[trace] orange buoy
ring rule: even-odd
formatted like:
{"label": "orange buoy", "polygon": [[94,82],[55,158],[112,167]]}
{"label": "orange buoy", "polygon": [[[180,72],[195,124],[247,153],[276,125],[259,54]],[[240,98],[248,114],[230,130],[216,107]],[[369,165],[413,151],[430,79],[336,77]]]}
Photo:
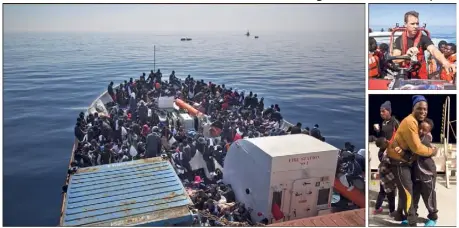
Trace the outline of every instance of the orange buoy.
{"label": "orange buoy", "polygon": [[176,105],[181,108],[187,110],[190,115],[199,116],[203,115],[203,113],[202,113],[193,107],[182,100],[177,98],[175,101]]}

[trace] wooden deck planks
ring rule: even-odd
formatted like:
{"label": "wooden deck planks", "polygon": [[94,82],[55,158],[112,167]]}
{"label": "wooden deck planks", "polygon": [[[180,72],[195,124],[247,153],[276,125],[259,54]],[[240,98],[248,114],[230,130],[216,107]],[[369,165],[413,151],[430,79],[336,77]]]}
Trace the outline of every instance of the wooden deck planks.
{"label": "wooden deck planks", "polygon": [[356,210],[347,211],[335,213],[315,217],[300,219],[278,223],[272,224],[268,226],[273,226],[280,227],[278,226],[302,227],[300,226],[307,227],[365,227],[365,209],[358,209]]}

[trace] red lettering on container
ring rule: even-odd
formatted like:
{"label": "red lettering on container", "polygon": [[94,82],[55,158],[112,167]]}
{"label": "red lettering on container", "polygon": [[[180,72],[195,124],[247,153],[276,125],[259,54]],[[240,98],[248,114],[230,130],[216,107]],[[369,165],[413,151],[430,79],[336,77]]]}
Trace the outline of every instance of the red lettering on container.
{"label": "red lettering on container", "polygon": [[291,158],[289,159],[289,163],[298,162],[300,162],[301,165],[306,165],[310,162],[309,161],[317,160],[321,157],[317,156],[311,156],[307,157],[303,157]]}

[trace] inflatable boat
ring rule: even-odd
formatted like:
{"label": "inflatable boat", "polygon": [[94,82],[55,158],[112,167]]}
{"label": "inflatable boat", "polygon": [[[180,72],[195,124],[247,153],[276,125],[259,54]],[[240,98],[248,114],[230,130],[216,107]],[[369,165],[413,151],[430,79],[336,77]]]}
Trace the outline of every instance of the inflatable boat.
{"label": "inflatable boat", "polygon": [[[450,82],[438,79],[438,73],[429,75],[429,79],[419,79],[411,78],[411,73],[414,69],[410,67],[419,64],[407,56],[389,56],[383,64],[388,66],[390,69],[378,78],[369,78],[368,90],[455,90],[456,86],[454,82]],[[401,36],[406,29],[405,27],[401,27],[397,24],[388,32],[373,32],[369,33],[369,37],[374,37],[378,43],[387,42],[389,47],[389,53],[393,52],[392,51],[393,44],[397,38]],[[392,63],[397,60],[405,60],[410,62],[410,66],[406,68]],[[430,38],[432,34],[426,29],[426,25],[418,29]]]}

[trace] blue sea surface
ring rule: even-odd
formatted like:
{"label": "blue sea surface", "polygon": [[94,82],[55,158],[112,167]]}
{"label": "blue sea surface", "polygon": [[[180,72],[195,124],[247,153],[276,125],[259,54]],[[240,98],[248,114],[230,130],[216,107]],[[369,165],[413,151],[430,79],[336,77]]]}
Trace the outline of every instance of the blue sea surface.
{"label": "blue sea surface", "polygon": [[204,33],[186,34],[192,41],[180,42],[181,34],[61,33],[4,33],[4,66],[3,70],[4,90],[4,125],[3,172],[4,176],[3,215],[5,226],[56,226],[60,215],[61,199],[61,188],[64,183],[74,138],[73,129],[79,112],[84,110],[99,95],[105,91],[109,82],[113,81],[117,84],[132,77],[137,77],[152,70],[154,55],[153,46],[156,45],[156,69],[160,68],[164,76],[168,76],[173,69],[180,78],[190,74],[196,79],[201,79],[256,93],[265,99],[265,105],[279,104],[285,119],[293,123],[302,122],[304,127],[319,124],[326,141],[339,148],[347,141],[352,142],[358,148],[363,148],[365,144],[364,128],[365,124],[364,104],[365,84],[365,36],[363,31],[336,34],[324,32],[294,33],[260,33],[258,39],[234,33]]}
{"label": "blue sea surface", "polygon": [[[437,45],[442,40],[446,41],[448,43],[452,43],[456,44],[457,40],[456,33],[456,26],[427,26],[426,29],[430,32],[430,36],[434,44]],[[372,27],[373,32],[379,32],[383,27],[384,31],[388,31],[388,28],[395,26],[391,26],[370,26],[371,29]],[[389,43],[389,39],[388,38],[384,39],[379,38],[377,42],[382,42]],[[403,26],[402,24],[399,26]]]}

